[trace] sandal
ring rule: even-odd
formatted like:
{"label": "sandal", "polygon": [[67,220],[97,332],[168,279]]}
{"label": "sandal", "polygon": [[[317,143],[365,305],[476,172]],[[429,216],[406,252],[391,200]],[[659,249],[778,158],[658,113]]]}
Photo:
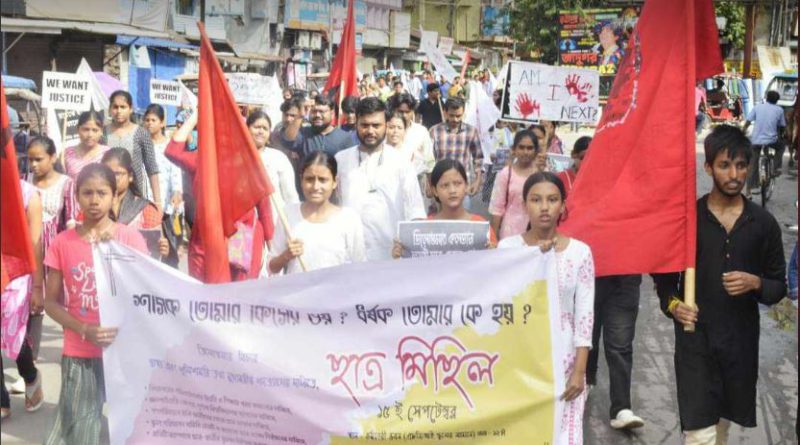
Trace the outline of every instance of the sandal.
{"label": "sandal", "polygon": [[4,419],[8,418],[11,414],[10,408],[0,408],[0,419]]}
{"label": "sandal", "polygon": [[44,403],[44,399],[41,384],[41,372],[37,371],[37,376],[33,384],[27,385],[26,383],[25,394],[25,410],[28,412],[34,412],[40,409]]}

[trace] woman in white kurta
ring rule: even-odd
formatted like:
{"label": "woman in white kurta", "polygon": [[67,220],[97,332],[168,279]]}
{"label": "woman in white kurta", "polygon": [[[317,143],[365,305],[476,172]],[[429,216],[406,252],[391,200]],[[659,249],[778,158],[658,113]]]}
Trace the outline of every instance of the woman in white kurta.
{"label": "woman in white kurta", "polygon": [[[277,206],[299,203],[299,199],[296,187],[294,170],[291,163],[286,155],[278,150],[267,146],[271,133],[271,120],[265,112],[258,110],[249,115],[246,122],[267,174],[273,186]],[[274,213],[273,221],[277,227],[278,219]]]}
{"label": "woman in white kurta", "polygon": [[566,387],[561,399],[566,402],[561,424],[563,443],[571,445],[583,444],[583,413],[586,399],[585,382],[586,365],[592,342],[594,295],[594,265],[590,248],[584,243],[561,234],[557,230],[557,225],[563,214],[566,194],[563,184],[555,174],[548,172],[540,172],[530,176],[523,186],[523,197],[530,221],[530,225],[525,233],[501,240],[497,248],[538,246],[543,252],[554,248],[557,260],[560,312],[560,337],[567,339],[569,353],[566,359],[565,374]]}
{"label": "woman in white kurta", "polygon": [[337,163],[334,157],[320,151],[309,154],[304,161],[301,170],[301,188],[305,198],[305,202],[286,205],[288,229],[281,224],[277,224],[269,260],[270,273],[276,274],[281,272],[292,273],[318,269],[356,262],[364,262],[366,257],[362,222],[357,213],[348,207],[337,207],[330,202],[330,198],[336,186]]}

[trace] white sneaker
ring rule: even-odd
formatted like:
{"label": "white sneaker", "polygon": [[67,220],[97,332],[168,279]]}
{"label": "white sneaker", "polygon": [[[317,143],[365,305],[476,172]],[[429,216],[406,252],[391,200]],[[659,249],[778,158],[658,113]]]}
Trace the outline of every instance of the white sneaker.
{"label": "white sneaker", "polygon": [[615,429],[631,429],[643,427],[644,423],[643,419],[637,416],[629,409],[623,409],[617,414],[616,418],[612,419],[610,422],[611,427]]}

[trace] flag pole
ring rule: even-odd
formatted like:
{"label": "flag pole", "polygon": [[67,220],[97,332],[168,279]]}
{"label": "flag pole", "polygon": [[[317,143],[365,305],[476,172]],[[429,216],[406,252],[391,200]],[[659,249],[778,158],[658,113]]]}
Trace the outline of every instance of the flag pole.
{"label": "flag pole", "polygon": [[[275,194],[273,192],[270,197],[272,208],[276,210],[280,220],[284,228],[287,240],[292,238],[289,223],[288,225],[288,220],[284,211],[283,206],[279,205],[278,204],[275,198]],[[302,256],[298,256],[297,259],[300,266],[303,272],[307,272],[306,266],[302,258]]]}
{"label": "flag pole", "polygon": [[[695,268],[687,268],[685,272],[684,281],[684,304],[696,309],[695,280],[696,271]],[[684,324],[684,332],[691,333],[695,333],[695,323]]]}

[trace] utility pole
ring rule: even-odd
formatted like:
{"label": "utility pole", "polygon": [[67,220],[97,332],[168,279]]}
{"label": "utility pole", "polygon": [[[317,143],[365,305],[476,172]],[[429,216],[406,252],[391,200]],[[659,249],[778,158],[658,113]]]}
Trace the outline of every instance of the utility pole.
{"label": "utility pole", "polygon": [[753,45],[754,41],[754,31],[756,15],[755,5],[749,3],[745,8],[745,29],[746,27],[745,37],[743,69],[742,78],[747,79],[751,78]]}
{"label": "utility pole", "polygon": [[206,12],[206,1],[204,0],[200,0],[200,21],[205,24]]}
{"label": "utility pole", "polygon": [[328,35],[328,51],[329,73],[332,68],[333,56],[333,12],[334,0],[329,0],[328,3],[329,26]]}

